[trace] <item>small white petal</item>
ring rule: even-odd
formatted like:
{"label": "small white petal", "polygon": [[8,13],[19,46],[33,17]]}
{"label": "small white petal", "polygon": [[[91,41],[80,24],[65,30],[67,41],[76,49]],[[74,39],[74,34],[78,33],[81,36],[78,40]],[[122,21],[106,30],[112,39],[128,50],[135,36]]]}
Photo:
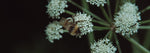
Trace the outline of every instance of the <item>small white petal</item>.
{"label": "small white petal", "polygon": [[47,6],[45,7],[47,7],[47,11],[46,11],[54,20],[54,18],[59,19],[60,19],[59,15],[63,13],[65,11],[64,8],[68,7],[67,2],[66,0],[51,0]]}
{"label": "small white petal", "polygon": [[107,39],[102,39],[104,40],[100,40],[91,45],[90,49],[91,47],[91,53],[115,53],[117,49],[117,48],[113,46],[113,44],[109,42],[111,40]]}
{"label": "small white petal", "polygon": [[62,38],[62,35],[59,33],[63,33],[63,31],[62,26],[58,23],[60,22],[55,21],[51,23],[46,27],[46,28],[45,32],[47,36],[47,38],[52,44],[54,41],[54,39],[60,40],[58,39]]}
{"label": "small white petal", "polygon": [[106,2],[107,4],[106,0],[86,0],[86,2],[88,2],[93,5],[97,5],[98,8],[101,4],[103,7]]}
{"label": "small white petal", "polygon": [[124,37],[124,35],[128,35],[128,36],[133,34],[136,33],[139,27],[139,25],[138,21],[141,20],[140,14],[141,13],[136,11],[138,11],[138,7],[136,6],[134,6],[136,5],[129,2],[125,3],[122,7],[121,5],[120,10],[117,14],[117,16],[116,14],[114,19],[115,21],[114,25],[115,23],[116,29],[116,33],[121,33]]}

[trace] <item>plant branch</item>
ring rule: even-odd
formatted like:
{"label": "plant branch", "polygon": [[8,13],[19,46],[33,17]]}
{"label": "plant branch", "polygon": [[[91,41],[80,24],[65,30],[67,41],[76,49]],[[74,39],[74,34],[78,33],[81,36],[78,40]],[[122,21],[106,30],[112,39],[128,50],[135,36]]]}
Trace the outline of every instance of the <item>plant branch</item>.
{"label": "plant branch", "polygon": [[149,33],[150,35],[150,30],[148,30],[144,38],[144,40],[143,44],[145,48],[150,49],[150,39],[149,41],[150,36]]}
{"label": "plant branch", "polygon": [[126,37],[127,40],[134,45],[139,49],[145,53],[150,53],[150,51],[145,48],[137,42],[132,38],[128,37],[129,38]]}
{"label": "plant branch", "polygon": [[109,26],[109,24],[107,23],[103,23],[97,20],[93,19],[92,22],[100,24],[100,25]]}
{"label": "plant branch", "polygon": [[100,6],[100,8],[103,14],[108,22],[111,23],[111,20],[110,20],[108,15],[106,11],[103,7],[104,6]]}
{"label": "plant branch", "polygon": [[115,13],[117,13],[119,6],[119,4],[120,0],[116,0],[115,11]]}
{"label": "plant branch", "polygon": [[85,1],[87,0],[80,0],[82,1],[82,5],[85,9],[89,10],[89,6],[87,2]]}
{"label": "plant branch", "polygon": [[68,10],[65,10],[65,13],[72,15],[74,15],[76,14]]}
{"label": "plant branch", "polygon": [[150,10],[150,6],[148,6],[139,12],[143,13],[148,10]]}
{"label": "plant branch", "polygon": [[144,20],[146,21],[141,21],[138,23],[143,24],[150,23],[150,20]]}
{"label": "plant branch", "polygon": [[150,26],[140,26],[139,30],[140,29],[150,29]]}
{"label": "plant branch", "polygon": [[135,3],[137,1],[135,0],[131,0],[132,3]]}
{"label": "plant branch", "polygon": [[111,6],[110,8],[110,2],[111,1],[107,0],[107,6],[110,19],[111,23],[113,19],[112,19],[111,8],[110,10]]}
{"label": "plant branch", "polygon": [[97,26],[93,26],[93,29],[96,30],[100,31],[103,30],[109,30],[111,28],[107,27],[103,27]]}
{"label": "plant branch", "polygon": [[115,33],[114,36],[115,40],[119,53],[122,53],[119,42],[118,41],[117,35]]}
{"label": "plant branch", "polygon": [[93,44],[95,39],[94,36],[93,32],[89,33],[88,36],[89,44]]}
{"label": "plant branch", "polygon": [[68,0],[69,2],[77,7],[87,13],[92,16],[96,19],[100,20],[100,22],[104,23],[108,23],[102,19],[89,11],[81,6],[70,0]]}
{"label": "plant branch", "polygon": [[107,38],[112,32],[110,29],[105,36],[104,38]]}

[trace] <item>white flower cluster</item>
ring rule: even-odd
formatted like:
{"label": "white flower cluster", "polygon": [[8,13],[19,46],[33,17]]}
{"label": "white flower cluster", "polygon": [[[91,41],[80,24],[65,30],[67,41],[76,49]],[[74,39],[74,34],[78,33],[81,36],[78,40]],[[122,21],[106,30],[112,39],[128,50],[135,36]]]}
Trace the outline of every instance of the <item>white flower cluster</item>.
{"label": "white flower cluster", "polygon": [[92,19],[90,15],[88,16],[87,14],[83,14],[80,12],[78,13],[73,17],[75,22],[76,22],[77,26],[78,26],[81,33],[80,35],[84,35],[88,33],[93,32],[93,28],[92,30],[93,24],[91,23]]}
{"label": "white flower cluster", "polygon": [[67,2],[66,0],[51,0],[47,6],[47,12],[53,19],[56,18],[56,19],[60,19],[59,15],[63,13],[64,12],[65,12],[64,8],[68,7]]}
{"label": "white flower cluster", "polygon": [[90,48],[91,48],[91,53],[116,53],[114,52],[118,49],[117,48],[113,46],[113,44],[109,42],[111,40],[107,39],[102,39],[104,40],[98,40],[100,41],[93,43],[95,44],[92,44]]}
{"label": "white flower cluster", "polygon": [[52,44],[54,41],[54,39],[60,40],[58,39],[62,38],[61,34],[59,34],[64,32],[62,28],[62,27],[59,22],[55,21],[51,23],[47,26],[45,31],[47,36],[49,36],[47,38]]}
{"label": "white flower cluster", "polygon": [[101,4],[103,7],[106,2],[107,4],[106,0],[86,0],[86,2],[88,2],[93,5],[97,5],[98,8]]}
{"label": "white flower cluster", "polygon": [[136,5],[129,2],[125,3],[122,7],[121,5],[120,10],[117,14],[114,19],[115,20],[116,32],[116,33],[120,33],[124,36],[125,35],[129,36],[133,34],[134,33],[136,33],[139,27],[139,25],[138,21],[141,20],[140,14],[141,13],[136,11],[138,11],[138,7]]}

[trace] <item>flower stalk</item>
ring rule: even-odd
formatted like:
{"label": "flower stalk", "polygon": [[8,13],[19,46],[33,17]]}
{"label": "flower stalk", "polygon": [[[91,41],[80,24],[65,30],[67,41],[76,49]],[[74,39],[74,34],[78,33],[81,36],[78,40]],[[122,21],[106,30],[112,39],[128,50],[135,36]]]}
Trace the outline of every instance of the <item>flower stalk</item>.
{"label": "flower stalk", "polygon": [[149,36],[150,32],[149,34],[150,30],[149,29],[146,33],[145,37],[144,38],[143,46],[148,49],[150,49],[149,46],[150,48],[150,39],[149,41],[150,35]]}
{"label": "flower stalk", "polygon": [[[94,33],[93,35],[94,32],[92,32],[88,34],[88,37],[89,45],[93,44],[95,39],[94,37]],[[88,3],[84,0],[82,0],[82,5],[85,9],[89,10],[89,8]]]}
{"label": "flower stalk", "polygon": [[150,29],[150,26],[140,26],[139,30],[140,29]]}
{"label": "flower stalk", "polygon": [[147,11],[150,10],[150,6],[148,6],[139,12],[143,13]]}
{"label": "flower stalk", "polygon": [[98,31],[105,30],[109,30],[111,28],[107,27],[103,27],[97,26],[93,26],[93,29],[97,31],[98,29]]}
{"label": "flower stalk", "polygon": [[104,26],[111,26],[109,24],[100,22],[100,21],[93,19],[92,22],[97,23]]}
{"label": "flower stalk", "polygon": [[93,44],[95,39],[94,36],[94,32],[92,32],[88,34],[88,38],[89,44]]}
{"label": "flower stalk", "polygon": [[111,1],[107,0],[107,4],[108,12],[110,20],[111,23],[112,21],[112,16],[111,11],[110,2]]}
{"label": "flower stalk", "polygon": [[132,38],[129,38],[125,37],[126,39],[134,45],[145,53],[150,53],[150,51],[145,48]]}
{"label": "flower stalk", "polygon": [[72,15],[74,15],[76,14],[68,10],[65,10],[65,13]]}
{"label": "flower stalk", "polygon": [[146,20],[145,21],[141,21],[138,23],[142,24],[145,24],[150,23],[150,20]]}
{"label": "flower stalk", "polygon": [[109,37],[112,33],[112,32],[110,29],[105,36],[104,38],[108,38],[108,35]]}
{"label": "flower stalk", "polygon": [[107,13],[105,9],[104,10],[103,6],[100,6],[100,8],[103,14],[108,22],[111,23],[111,22],[110,18],[109,18]]}
{"label": "flower stalk", "polygon": [[119,5],[120,0],[116,0],[115,10],[115,14],[117,11],[118,13]]}
{"label": "flower stalk", "polygon": [[86,9],[82,7],[74,2],[70,0],[67,1],[69,2],[82,10],[92,16],[96,19],[100,20],[100,22],[104,23],[108,23],[102,19],[98,16],[97,16]]}
{"label": "flower stalk", "polygon": [[114,34],[115,42],[117,46],[119,53],[122,53],[120,46],[119,41],[116,34]]}

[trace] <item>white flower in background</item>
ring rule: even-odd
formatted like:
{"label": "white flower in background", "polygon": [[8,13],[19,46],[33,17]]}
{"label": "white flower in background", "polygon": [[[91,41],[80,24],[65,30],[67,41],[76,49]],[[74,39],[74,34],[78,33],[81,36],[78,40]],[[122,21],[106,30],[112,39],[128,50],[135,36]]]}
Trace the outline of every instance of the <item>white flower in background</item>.
{"label": "white flower in background", "polygon": [[136,5],[129,2],[126,2],[122,7],[121,5],[120,10],[127,13],[133,13],[133,14],[137,13],[138,9],[138,5],[137,7]]}
{"label": "white flower in background", "polygon": [[121,5],[120,10],[117,14],[116,16],[115,14],[115,19],[114,17],[116,29],[116,33],[121,33],[123,36],[126,35],[128,36],[134,34],[132,33],[136,33],[139,28],[139,24],[138,21],[141,20],[140,14],[141,13],[136,11],[138,11],[138,7],[136,6],[134,6],[136,5],[128,2],[126,3],[122,6]]}
{"label": "white flower in background", "polygon": [[47,26],[45,31],[47,36],[47,38],[52,44],[54,41],[54,39],[60,40],[59,39],[63,37],[61,36],[63,35],[59,34],[64,32],[62,28],[62,27],[59,22],[55,21],[51,23]]}
{"label": "white flower in background", "polygon": [[97,5],[98,8],[101,4],[103,7],[106,2],[107,4],[106,0],[86,0],[86,2],[88,2],[93,5]]}
{"label": "white flower in background", "polygon": [[93,28],[92,30],[93,24],[91,23],[92,19],[91,16],[86,14],[83,14],[80,12],[78,13],[73,17],[75,22],[76,22],[77,26],[78,26],[81,33],[80,35],[86,35],[88,33],[93,32]]}
{"label": "white flower in background", "polygon": [[118,49],[117,48],[113,46],[113,44],[109,42],[111,40],[107,39],[102,39],[104,40],[100,40],[91,45],[90,49],[91,47],[91,53],[116,53],[114,52]]}
{"label": "white flower in background", "polygon": [[67,2],[66,0],[51,0],[47,6],[47,12],[53,19],[56,18],[56,19],[60,19],[59,15],[63,13],[64,12],[65,12],[64,8],[68,7]]}

